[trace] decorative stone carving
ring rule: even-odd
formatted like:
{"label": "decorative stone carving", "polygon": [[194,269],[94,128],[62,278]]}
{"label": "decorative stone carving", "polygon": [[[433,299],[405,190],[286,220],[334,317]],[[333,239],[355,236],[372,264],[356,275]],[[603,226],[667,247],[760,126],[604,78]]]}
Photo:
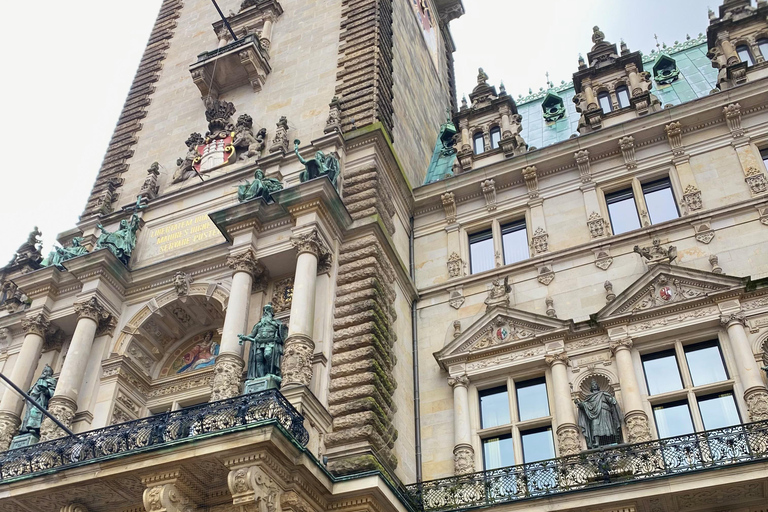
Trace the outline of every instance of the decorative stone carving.
{"label": "decorative stone carving", "polygon": [[665,126],[665,129],[672,152],[674,156],[680,156],[684,154],[685,150],[682,144],[682,126],[680,122],[676,121]]}
{"label": "decorative stone carving", "polygon": [[595,258],[595,263],[596,267],[604,271],[605,271],[613,264],[613,259],[611,255],[610,256],[609,246],[594,248],[593,251]]}
{"label": "decorative stone carving", "polygon": [[454,195],[452,192],[448,192],[440,196],[445,213],[446,219],[446,223],[451,224],[456,222],[457,214],[457,210]]}
{"label": "decorative stone carving", "polygon": [[613,291],[613,286],[611,282],[607,280],[604,284],[604,287],[606,291],[606,303],[609,303],[616,299],[616,295]]}
{"label": "decorative stone carving", "polygon": [[626,414],[625,418],[627,442],[631,444],[647,442],[652,440],[647,415],[641,411],[633,411]]}
{"label": "decorative stone carving", "polygon": [[594,238],[599,238],[605,236],[606,232],[606,223],[602,216],[596,212],[592,212],[589,217],[587,222],[591,237]]}
{"label": "decorative stone carving", "polygon": [[281,512],[280,504],[282,491],[271,477],[259,466],[252,466],[247,468],[239,468],[230,472],[227,479],[228,486],[235,506],[242,512]]}
{"label": "decorative stone carving", "polygon": [[8,266],[28,266],[30,271],[39,268],[40,263],[43,259],[41,252],[42,242],[40,238],[42,234],[36,225],[31,233],[29,233],[27,241],[22,244],[17,250]]}
{"label": "decorative stone carving", "polygon": [[216,359],[210,401],[211,402],[232,398],[240,394],[240,383],[244,365],[243,359],[233,354],[224,353],[219,355]]}
{"label": "decorative stone carving", "polygon": [[537,278],[538,282],[542,284],[547,286],[553,281],[555,277],[555,273],[553,269],[552,261],[550,261],[537,265]]}
{"label": "decorative stone carving", "polygon": [[459,445],[454,448],[454,474],[457,475],[470,474],[475,472],[475,462],[474,451],[472,447],[468,445]]}
{"label": "decorative stone carving", "polygon": [[671,263],[676,259],[677,253],[676,247],[671,245],[666,248],[663,247],[659,238],[655,237],[652,242],[651,246],[642,248],[638,246],[634,246],[633,251],[639,254],[644,260],[649,267],[653,266],[660,263]]}
{"label": "decorative stone carving", "polygon": [[61,507],[60,512],[89,512],[89,511],[85,505],[73,503],[68,505]]}
{"label": "decorative stone carving", "polygon": [[457,277],[461,277],[463,275],[464,263],[461,257],[454,251],[448,258],[447,262],[449,277],[453,278]]}
{"label": "decorative stone carving", "polygon": [[624,349],[628,350],[632,348],[634,343],[632,339],[628,337],[619,340],[611,341],[609,344],[609,348],[614,355],[618,350]]}
{"label": "decorative stone carving", "polygon": [[251,116],[247,114],[243,114],[238,117],[235,129],[235,134],[232,143],[238,153],[238,160],[244,160],[254,157],[260,157],[266,147],[266,128],[260,129],[255,137],[253,130],[253,120]]}
{"label": "decorative stone carving", "polygon": [[634,138],[631,136],[627,136],[619,139],[619,144],[626,166],[628,170],[632,170],[637,168],[637,165],[635,153],[635,147]]}
{"label": "decorative stone carving", "polygon": [[733,138],[738,138],[743,137],[745,133],[741,125],[742,117],[742,111],[739,103],[733,103],[724,107],[723,110],[727,123],[729,129]]}
{"label": "decorative stone carving", "polygon": [[317,229],[314,229],[307,233],[291,238],[291,245],[297,251],[297,255],[304,253],[310,253],[315,255],[318,259],[318,270],[323,262],[328,265],[332,257],[331,252],[321,237]]}
{"label": "decorative stone carving", "polygon": [[745,392],[744,398],[749,412],[750,420],[751,422],[768,420],[768,391],[761,388],[753,388]]}
{"label": "decorative stone carving", "polygon": [[488,296],[484,302],[488,308],[495,306],[501,306],[508,307],[510,303],[509,292],[511,291],[511,287],[509,284],[509,277],[504,277],[503,282],[500,276],[499,278],[493,280],[491,287],[488,292]]}
{"label": "decorative stone carving", "polygon": [[184,142],[188,149],[186,155],[182,158],[177,158],[177,167],[172,179],[172,183],[179,183],[185,181],[191,177],[199,175],[195,166],[199,164],[200,160],[200,154],[197,148],[205,143],[203,136],[198,131],[190,134],[189,138]]}
{"label": "decorative stone carving", "polygon": [[748,185],[753,195],[763,194],[768,191],[768,180],[762,170],[761,170],[756,167],[749,167],[745,173],[745,181]]}
{"label": "decorative stone carving", "polygon": [[275,313],[279,313],[290,309],[292,302],[294,279],[295,278],[289,277],[276,282],[274,286],[274,291],[272,301]]}
{"label": "decorative stone carving", "polygon": [[757,206],[755,207],[758,213],[760,223],[764,225],[768,226],[768,207],[766,206]]}
{"label": "decorative stone carving", "polygon": [[454,289],[449,291],[449,305],[455,309],[459,310],[465,301],[462,289]]}
{"label": "decorative stone carving", "polygon": [[25,334],[34,334],[44,338],[47,334],[50,327],[50,322],[42,312],[40,312],[29,317],[22,319],[22,328]]}
{"label": "decorative stone carving", "polygon": [[324,129],[324,133],[329,133],[341,130],[341,102],[338,97],[334,96],[329,105],[329,115]]}
{"label": "decorative stone carving", "polygon": [[304,335],[297,334],[288,336],[285,342],[284,351],[284,355],[281,367],[283,387],[290,385],[298,385],[309,386],[312,376],[312,364],[311,360],[314,351],[315,345],[312,339]]}
{"label": "decorative stone carving", "polygon": [[557,318],[556,309],[555,311],[554,305],[554,301],[551,297],[547,296],[545,300],[546,308],[546,315],[552,318]]}
{"label": "decorative stone carving", "polygon": [[522,173],[528,192],[529,198],[534,199],[539,196],[539,192],[538,187],[539,187],[538,180],[537,170],[536,166],[525,167],[522,171]]}
{"label": "decorative stone carving", "polygon": [[6,451],[10,446],[14,436],[16,435],[20,422],[20,420],[15,415],[5,411],[0,411],[0,451]]}
{"label": "decorative stone carving", "polygon": [[111,315],[101,304],[95,296],[84,302],[74,303],[73,308],[78,318],[89,318],[99,324],[110,319]]}
{"label": "decorative stone carving", "polygon": [[249,248],[248,250],[237,254],[228,256],[227,261],[227,265],[235,272],[244,272],[250,274],[254,280],[260,276],[265,272],[264,266],[259,262],[253,249]]}
{"label": "decorative stone carving", "polygon": [[[55,417],[65,426],[70,429],[77,409],[76,403],[69,398],[64,396],[53,396],[50,400],[47,410],[51,415]],[[50,420],[47,416],[42,422],[40,429],[40,441],[42,442],[63,437],[66,433]]]}
{"label": "decorative stone carving", "polygon": [[547,365],[551,367],[556,364],[563,364],[570,367],[570,361],[566,352],[558,352],[560,353],[550,354],[546,355],[544,359]]}
{"label": "decorative stone carving", "polygon": [[148,200],[154,199],[158,195],[159,189],[158,178],[160,173],[159,170],[159,163],[154,161],[147,171],[147,176],[140,190],[139,194],[143,199]]}
{"label": "decorative stone carving", "polygon": [[97,241],[96,249],[107,249],[115,255],[124,265],[128,266],[131,257],[137,241],[137,232],[141,226],[141,221],[138,212],[147,206],[141,204],[142,197],[138,196],[131,216],[129,220],[124,219],[120,221],[119,228],[116,232],[109,232],[99,223],[97,227],[102,231]]}
{"label": "decorative stone carving", "polygon": [[726,328],[730,325],[736,323],[746,327],[746,318],[743,312],[739,311],[734,313],[724,314],[720,316],[720,323],[722,327]]}
{"label": "decorative stone carving", "polygon": [[709,258],[709,262],[711,266],[711,272],[719,274],[723,273],[723,271],[722,267],[720,267],[718,262],[719,260],[718,256],[713,254]]}
{"label": "decorative stone carving", "polygon": [[484,195],[486,203],[486,209],[490,212],[496,210],[496,193],[495,182],[493,179],[489,179],[482,182],[481,185],[482,191]]}
{"label": "decorative stone carving", "polygon": [[692,224],[695,234],[695,239],[699,242],[704,244],[708,244],[714,239],[715,235],[715,231],[711,227],[711,218],[703,221]]}
{"label": "decorative stone carving", "polygon": [[566,424],[558,427],[557,432],[559,456],[566,457],[572,455],[577,455],[581,450],[578,431],[575,426]]}
{"label": "decorative stone carving", "polygon": [[591,170],[590,163],[589,154],[588,150],[582,150],[575,153],[574,156],[575,160],[576,160],[579,172],[582,183],[588,183],[592,182]]}
{"label": "decorative stone carving", "polygon": [[174,483],[166,483],[166,484],[154,486],[145,490],[143,494],[143,500],[144,506],[147,512],[192,512],[194,508],[188,497],[181,492]]}
{"label": "decorative stone carving", "polygon": [[532,243],[531,243],[534,254],[539,254],[544,253],[548,251],[548,235],[544,229],[539,226],[535,231],[532,237]]}
{"label": "decorative stone carving", "polygon": [[686,209],[688,213],[702,209],[703,206],[701,196],[701,191],[695,186],[689,184],[685,189],[682,202]]}
{"label": "decorative stone carving", "polygon": [[2,283],[2,287],[0,287],[0,309],[4,309],[12,314],[22,310],[29,306],[31,302],[27,295],[13,282],[9,280]]}
{"label": "decorative stone carving", "polygon": [[289,150],[289,140],[288,133],[289,129],[287,117],[281,116],[276,125],[276,131],[269,150],[270,153],[280,153],[283,155],[287,154]]}
{"label": "decorative stone carving", "polygon": [[175,291],[178,297],[185,301],[189,291],[190,286],[194,280],[192,276],[182,271],[177,271],[174,276],[173,281]]}
{"label": "decorative stone carving", "polygon": [[461,334],[461,323],[458,319],[453,322],[453,330],[454,328],[453,337],[454,339],[460,336]]}

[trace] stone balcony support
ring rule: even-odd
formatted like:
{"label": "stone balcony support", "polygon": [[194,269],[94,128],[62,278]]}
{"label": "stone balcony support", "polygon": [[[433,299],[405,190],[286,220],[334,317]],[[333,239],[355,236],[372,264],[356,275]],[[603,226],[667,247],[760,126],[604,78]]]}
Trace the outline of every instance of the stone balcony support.
{"label": "stone balcony support", "polygon": [[625,416],[627,443],[638,443],[652,440],[647,415],[643,408],[638,382],[631,356],[631,350],[633,343],[631,338],[625,338],[611,343],[611,349],[615,356],[620,384]]}
{"label": "stone balcony support", "polygon": [[569,360],[565,351],[557,354],[545,356],[545,360],[551,369],[555,400],[555,411],[557,419],[557,427],[558,449],[560,456],[574,455],[580,452],[580,447],[579,435],[571,399],[571,394],[567,371]]}
{"label": "stone balcony support", "polygon": [[190,473],[180,468],[176,468],[165,472],[145,476],[140,479],[146,487],[143,496],[143,503],[147,512],[190,512],[197,509],[203,501],[203,496],[198,490],[204,488],[202,483]]}
{"label": "stone balcony support", "polygon": [[[50,324],[45,315],[41,311],[22,320],[22,325],[25,332],[25,337],[20,351],[11,373],[10,378],[12,382],[25,391],[30,389],[42,350],[45,336]],[[24,404],[24,399],[13,390],[8,389],[3,395],[0,405],[0,452],[8,449],[13,437],[17,434],[21,419],[21,414]]]}
{"label": "stone balcony support", "polygon": [[[74,309],[78,319],[68,352],[59,376],[54,394],[49,403],[48,411],[64,425],[70,427],[77,409],[77,403],[94,340],[100,323],[110,319],[111,315],[94,295],[86,301],[74,304]],[[64,436],[64,432],[49,419],[45,418],[41,426],[41,442]]]}
{"label": "stone balcony support", "polygon": [[763,382],[760,369],[755,359],[745,328],[746,321],[743,314],[739,312],[721,315],[721,325],[726,329],[737,364],[737,368],[744,390],[744,399],[747,405],[750,421],[757,421],[768,420],[768,390]]}
{"label": "stone balcony support", "polygon": [[243,353],[243,348],[237,335],[249,333],[248,316],[254,279],[264,273],[263,266],[259,263],[252,247],[246,250],[230,256],[226,262],[233,271],[232,284],[223,327],[220,354],[216,359],[212,389],[210,400],[212,402],[234,397],[240,393],[240,382],[244,366]]}
{"label": "stone balcony support", "polygon": [[471,442],[470,412],[469,407],[468,392],[469,378],[464,374],[456,377],[451,377],[447,380],[453,389],[454,401],[454,470],[456,475],[466,474],[475,472],[475,454]]}

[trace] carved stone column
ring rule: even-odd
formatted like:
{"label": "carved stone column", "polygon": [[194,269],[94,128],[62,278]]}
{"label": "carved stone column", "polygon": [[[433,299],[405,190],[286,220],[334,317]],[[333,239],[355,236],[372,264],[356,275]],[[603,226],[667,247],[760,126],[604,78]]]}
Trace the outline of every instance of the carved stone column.
{"label": "carved stone column", "polygon": [[[54,395],[49,402],[48,411],[62,423],[69,428],[77,410],[77,401],[96,333],[100,323],[107,322],[111,319],[111,315],[103,306],[96,297],[92,297],[86,301],[74,304],[74,309],[78,319],[68,352],[58,379]],[[41,442],[64,436],[64,432],[46,416],[41,425]]]}
{"label": "carved stone column", "polygon": [[633,345],[631,337],[611,342],[610,347],[615,356],[625,412],[625,421],[627,428],[627,441],[633,444],[652,440],[647,415],[642,407],[642,401],[637,378],[631,356],[631,349]]}
{"label": "carved stone column", "polygon": [[[22,320],[22,326],[25,332],[25,338],[15,364],[11,372],[10,378],[12,382],[25,391],[30,388],[42,350],[44,339],[50,325],[44,314],[40,312]],[[21,414],[24,404],[23,398],[11,389],[6,389],[0,404],[0,452],[8,449],[13,438],[18,432],[21,420]]]}
{"label": "carved stone column", "polygon": [[579,437],[579,433],[571,400],[571,395],[567,372],[569,360],[565,352],[545,356],[545,361],[551,368],[553,383],[553,393],[555,397],[555,411],[557,419],[557,426],[558,449],[560,457],[578,454],[581,448]]}
{"label": "carved stone column", "polygon": [[465,374],[454,377],[450,377],[448,380],[449,385],[453,388],[454,400],[454,466],[456,475],[466,474],[475,472],[475,457],[474,450],[471,444],[470,415],[469,409],[468,392],[469,379]]}
{"label": "carved stone column", "polygon": [[238,334],[245,334],[249,332],[248,317],[253,281],[264,273],[264,268],[258,261],[254,251],[250,247],[247,251],[230,256],[227,260],[227,264],[233,271],[232,284],[223,327],[220,354],[216,359],[210,401],[212,402],[234,397],[240,394],[240,382],[244,366],[243,353],[243,348],[240,344]]}
{"label": "carved stone column", "polygon": [[147,512],[190,512],[198,507],[203,500],[199,493],[196,489],[202,488],[203,484],[185,471],[178,469],[158,474],[142,477],[141,481],[146,487],[143,496],[143,503]]}
{"label": "carved stone column", "polygon": [[248,467],[233,468],[228,475],[227,482],[233,501],[233,505],[243,512],[254,512],[279,511],[280,507],[282,491],[273,479],[260,467],[255,465]]}
{"label": "carved stone column", "polygon": [[283,359],[281,368],[282,376],[282,387],[297,385],[309,386],[312,375],[312,367],[311,360],[315,346],[312,337],[314,322],[316,281],[319,259],[330,259],[330,252],[326,245],[321,238],[316,228],[309,232],[290,239],[298,254],[294,282],[288,337],[285,342]]}
{"label": "carved stone column", "polygon": [[757,421],[768,420],[768,392],[763,382],[760,369],[755,359],[745,328],[746,321],[742,312],[721,315],[721,325],[726,328],[732,349],[736,358],[738,372],[744,391],[744,399],[746,403],[751,421]]}

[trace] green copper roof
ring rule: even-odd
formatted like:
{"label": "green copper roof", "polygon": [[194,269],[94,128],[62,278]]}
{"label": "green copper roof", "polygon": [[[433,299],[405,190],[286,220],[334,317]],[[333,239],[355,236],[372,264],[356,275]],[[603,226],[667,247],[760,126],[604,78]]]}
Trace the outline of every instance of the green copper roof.
{"label": "green copper roof", "polygon": [[[522,119],[522,136],[531,148],[540,148],[564,141],[578,134],[579,115],[572,100],[575,92],[571,81],[551,88],[547,90],[543,88],[524,97],[520,96],[515,100]],[[710,59],[706,55],[708,49],[705,34],[670,46],[663,46],[660,51],[653,50],[650,54],[642,56],[645,70],[652,73],[653,66],[661,54],[673,57],[680,72],[679,78],[670,84],[660,86],[653,81],[652,92],[661,101],[662,105],[677,105],[709,95],[710,91],[716,87],[717,70],[712,67]],[[565,117],[553,123],[547,123],[543,116],[542,103],[549,92],[562,98],[566,111]],[[446,176],[428,172],[424,185],[442,179]]]}

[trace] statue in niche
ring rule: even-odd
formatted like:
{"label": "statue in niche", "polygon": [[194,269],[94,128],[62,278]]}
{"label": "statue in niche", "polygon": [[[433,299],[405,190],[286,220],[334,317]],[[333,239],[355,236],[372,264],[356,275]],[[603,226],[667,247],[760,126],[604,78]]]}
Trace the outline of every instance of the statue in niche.
{"label": "statue in niche", "polygon": [[238,335],[241,345],[246,341],[251,341],[247,370],[247,379],[251,380],[263,377],[274,376],[278,382],[281,378],[280,364],[282,357],[284,343],[288,328],[281,321],[274,319],[274,311],[271,303],[267,303],[263,309],[263,314],[260,320],[253,328],[250,335]]}
{"label": "statue in niche", "polygon": [[81,245],[83,241],[83,237],[75,237],[70,242],[69,246],[65,247],[55,246],[51,251],[45,260],[41,263],[43,267],[54,266],[61,270],[65,270],[63,263],[68,260],[88,253],[88,249]]}
{"label": "statue in niche", "polygon": [[[54,393],[57,383],[57,379],[53,377],[53,370],[47,363],[40,376],[28,393],[31,398],[41,407],[47,410],[50,400]],[[43,418],[43,413],[37,408],[30,404],[27,404],[27,409],[19,431],[20,434],[33,433],[38,436]]]}
{"label": "statue in niche", "polygon": [[238,186],[238,199],[241,203],[261,197],[267,202],[271,201],[271,193],[282,190],[283,186],[277,179],[265,177],[264,173],[260,168],[255,171],[253,183],[246,180],[246,184]]}
{"label": "statue in niche", "polygon": [[621,412],[615,397],[605,391],[601,391],[596,380],[592,379],[590,386],[590,392],[584,400],[574,399],[578,409],[578,423],[586,440],[587,448],[592,449],[620,442],[621,438]]}
{"label": "statue in niche", "polygon": [[244,160],[255,156],[257,157],[261,155],[265,148],[266,129],[262,128],[255,137],[253,133],[253,121],[250,115],[246,114],[242,114],[237,121],[233,143],[239,154],[239,160]]}
{"label": "statue in niche", "polygon": [[197,147],[204,144],[204,138],[200,133],[194,132],[190,136],[184,144],[188,147],[188,151],[184,158],[177,159],[177,169],[174,174],[172,179],[172,183],[180,183],[199,173],[194,166],[200,159],[200,154]]}
{"label": "statue in niche", "polygon": [[321,151],[317,151],[314,158],[306,161],[299,153],[300,140],[296,139],[294,142],[294,150],[300,162],[305,166],[305,170],[300,175],[300,180],[302,183],[322,176],[327,176],[335,188],[337,184],[337,178],[340,173],[340,164],[337,155],[333,154],[326,155]]}
{"label": "statue in niche", "polygon": [[120,220],[120,228],[115,232],[106,231],[101,224],[97,225],[102,232],[98,239],[96,249],[108,249],[122,262],[127,266],[136,243],[136,234],[140,226],[140,219],[136,212],[146,207],[141,205],[141,196],[139,196],[130,220]]}

